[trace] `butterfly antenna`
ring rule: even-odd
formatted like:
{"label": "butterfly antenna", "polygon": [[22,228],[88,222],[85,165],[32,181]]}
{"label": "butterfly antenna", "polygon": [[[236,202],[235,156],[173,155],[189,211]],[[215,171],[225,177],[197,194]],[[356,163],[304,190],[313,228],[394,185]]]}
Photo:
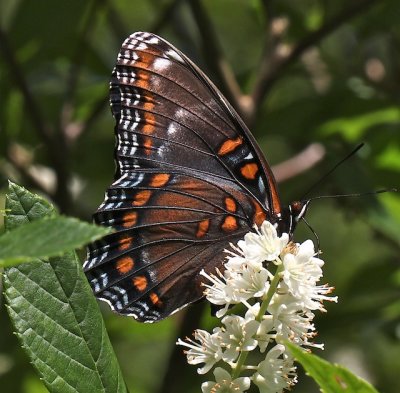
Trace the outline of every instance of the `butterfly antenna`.
{"label": "butterfly antenna", "polygon": [[357,146],[348,154],[336,164],[315,183],[308,189],[301,199],[302,200],[304,200],[307,195],[319,185],[332,173],[341,165],[350,158],[358,152],[364,145],[364,143],[361,143]]}
{"label": "butterfly antenna", "polygon": [[394,188],[390,188],[392,189],[383,189],[369,192],[361,193],[338,194],[336,195],[324,195],[318,196],[308,199],[308,201],[311,201],[319,199],[339,198],[354,197],[362,197],[366,196],[379,194],[389,192],[398,192],[398,189]]}
{"label": "butterfly antenna", "polygon": [[[383,189],[370,192],[360,193],[341,194],[337,195],[326,195],[318,196],[311,198],[306,201],[307,204],[312,201],[314,200],[321,199],[336,198],[351,197],[362,197],[366,196],[379,194],[387,192],[398,192],[399,190],[395,188],[391,188],[393,189]],[[305,218],[304,216],[300,218],[303,221],[313,234],[316,240],[317,244],[317,256],[319,256],[321,252],[320,251],[320,242],[319,238],[317,234]]]}
{"label": "butterfly antenna", "polygon": [[302,217],[302,219],[306,225],[310,230],[313,234],[316,240],[317,244],[317,253],[319,256],[320,252],[320,242],[319,238],[317,234],[312,227],[305,218],[306,217]]}

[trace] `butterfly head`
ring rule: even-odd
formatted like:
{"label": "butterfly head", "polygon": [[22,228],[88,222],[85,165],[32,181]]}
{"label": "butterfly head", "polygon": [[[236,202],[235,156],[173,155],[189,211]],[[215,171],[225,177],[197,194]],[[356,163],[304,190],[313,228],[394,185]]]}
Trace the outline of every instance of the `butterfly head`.
{"label": "butterfly head", "polygon": [[278,229],[280,233],[288,233],[291,238],[298,222],[305,217],[310,201],[308,200],[306,201],[294,201],[289,204],[289,206],[283,209],[281,216],[278,220]]}

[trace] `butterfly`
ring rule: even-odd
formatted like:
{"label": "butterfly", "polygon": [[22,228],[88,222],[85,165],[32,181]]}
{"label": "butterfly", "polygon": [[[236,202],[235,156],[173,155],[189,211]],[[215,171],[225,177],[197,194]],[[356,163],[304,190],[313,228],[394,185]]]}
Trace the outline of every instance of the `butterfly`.
{"label": "butterfly", "polygon": [[96,297],[108,303],[117,314],[132,316],[140,322],[153,322],[161,320],[203,297],[203,278],[199,273],[203,269],[208,273],[215,273],[216,267],[222,271],[226,255],[223,251],[265,220],[275,224],[278,233],[287,233],[292,236],[296,223],[305,215],[306,203],[294,202],[287,207],[282,207],[273,173],[254,138],[238,114],[205,74],[180,51],[158,35],[138,31],[125,40],[119,53],[110,84],[110,98],[112,113],[116,123],[115,128],[116,143],[115,150],[116,172],[114,181],[106,191],[105,199],[94,215],[94,222],[113,228],[114,232],[89,245],[84,270]]}

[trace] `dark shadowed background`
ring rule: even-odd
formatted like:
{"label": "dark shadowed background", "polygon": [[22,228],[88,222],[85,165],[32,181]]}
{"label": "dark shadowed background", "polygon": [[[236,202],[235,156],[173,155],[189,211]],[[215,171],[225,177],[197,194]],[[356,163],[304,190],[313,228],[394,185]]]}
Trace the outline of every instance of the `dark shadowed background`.
{"label": "dark shadowed background", "polygon": [[[113,176],[114,126],[108,103],[108,83],[121,42],[132,32],[141,30],[154,32],[169,40],[197,63],[212,79],[242,115],[259,142],[278,178],[283,202],[299,198],[333,166],[361,141],[366,146],[314,189],[310,195],[333,195],[400,187],[400,9],[398,0],[274,0],[164,0],[94,0],[90,1],[0,0],[0,197],[3,201],[7,177],[50,198],[62,212],[90,220]],[[315,350],[317,354],[329,360],[341,363],[370,381],[382,392],[396,393],[400,392],[400,194],[388,193],[377,196],[321,200],[313,202],[307,219],[319,237],[325,262],[325,280],[335,287],[340,303],[327,305],[328,313],[317,317],[316,322],[319,334],[315,341],[325,343],[325,351]],[[200,381],[193,366],[183,365],[184,357],[173,351],[176,337],[188,335],[197,323],[209,329],[215,322],[201,304],[158,324],[145,325],[112,314],[104,306],[104,317],[131,393],[199,392]],[[19,346],[2,305],[0,312],[0,384],[2,392],[40,393],[46,391]],[[294,392],[318,392],[317,387],[303,374]],[[314,236],[306,226],[300,224],[295,239],[301,241]]]}

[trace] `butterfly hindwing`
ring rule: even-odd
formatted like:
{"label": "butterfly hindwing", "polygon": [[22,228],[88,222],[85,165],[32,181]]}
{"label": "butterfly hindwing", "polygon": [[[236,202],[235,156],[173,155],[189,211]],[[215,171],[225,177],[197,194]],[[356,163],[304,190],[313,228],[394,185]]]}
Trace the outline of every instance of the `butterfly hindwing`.
{"label": "butterfly hindwing", "polygon": [[[251,203],[251,198],[232,182],[222,182],[212,176],[198,177],[190,173],[180,172],[158,172],[154,169],[137,169],[132,173],[123,175],[107,191],[105,200],[94,216],[96,223],[113,227],[115,232],[89,246],[89,257],[85,265],[85,270],[94,291],[98,297],[108,301],[119,313],[133,315],[139,320],[161,319],[180,307],[201,298],[203,289],[200,285],[199,271],[202,267],[208,272],[214,272],[216,267],[221,267],[224,259],[224,249],[230,241],[236,241],[246,233],[257,212],[255,203]],[[157,308],[151,307],[155,298],[159,300]],[[190,290],[185,289],[190,281]]]}

